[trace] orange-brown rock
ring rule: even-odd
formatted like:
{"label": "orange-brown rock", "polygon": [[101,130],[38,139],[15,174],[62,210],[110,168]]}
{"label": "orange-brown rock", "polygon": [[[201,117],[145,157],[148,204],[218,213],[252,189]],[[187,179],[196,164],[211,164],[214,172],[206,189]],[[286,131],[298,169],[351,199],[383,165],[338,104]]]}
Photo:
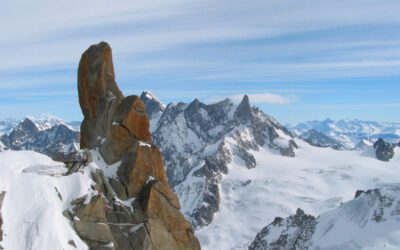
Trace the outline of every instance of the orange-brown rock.
{"label": "orange-brown rock", "polygon": [[79,64],[78,73],[78,82],[79,100],[82,111],[85,117],[89,119],[95,117],[97,113],[97,108],[100,98],[104,97],[109,90],[118,98],[122,99],[123,95],[116,84],[115,79],[114,68],[112,58],[112,51],[110,46],[106,42],[102,42],[96,45],[92,45],[82,56]]}
{"label": "orange-brown rock", "polygon": [[[161,153],[157,147],[152,145],[149,120],[143,103],[138,96],[123,96],[115,81],[114,70],[111,48],[107,43],[103,42],[92,46],[83,54],[79,65],[78,76],[78,82],[79,100],[84,118],[81,127],[81,148],[98,150],[107,163],[117,168],[117,177],[106,178],[102,173],[95,172],[93,179],[97,184],[97,189],[103,196],[76,210],[76,216],[82,218],[82,222],[77,222],[75,226],[81,236],[90,242],[90,246],[96,246],[98,241],[100,245],[112,239],[117,249],[200,249],[200,245],[194,234],[191,226],[180,212],[180,203],[168,183]],[[137,198],[132,205],[136,208],[132,209],[117,201],[116,196],[120,199]],[[92,229],[98,232],[93,234],[87,233]]]}
{"label": "orange-brown rock", "polygon": [[145,185],[148,180],[155,179],[168,186],[169,190],[170,189],[165,171],[163,166],[163,162],[161,153],[158,148],[153,145],[139,143],[135,145],[134,149],[128,155],[126,160],[122,163],[118,173],[119,178],[125,183],[129,197],[137,197]]}
{"label": "orange-brown rock", "polygon": [[161,191],[164,188],[160,188],[160,183],[156,181],[151,181],[146,186],[142,193],[143,197],[142,196],[143,209],[149,219],[148,220],[149,227],[154,231],[166,231],[170,233],[168,234],[163,233],[162,236],[154,239],[153,244],[162,248],[162,246],[173,246],[175,247],[170,249],[199,249],[200,247],[198,240],[194,237],[192,227],[185,219],[181,213],[173,206],[171,206],[171,199],[168,197]]}
{"label": "orange-brown rock", "polygon": [[81,148],[94,148],[99,146],[99,139],[106,138],[108,135],[114,113],[117,106],[124,97],[122,93],[119,89],[115,81],[114,68],[112,58],[112,51],[110,46],[104,42],[91,46],[83,54],[80,61],[78,71],[78,87],[79,101],[84,117],[81,127]]}
{"label": "orange-brown rock", "polygon": [[147,142],[151,142],[151,135],[149,129],[150,125],[149,120],[145,111],[144,104],[138,96],[129,96],[124,98],[117,108],[116,114],[114,116],[114,122],[119,124],[128,130],[135,139],[140,140]]}
{"label": "orange-brown rock", "polygon": [[79,208],[76,213],[80,220],[87,222],[106,222],[106,216],[104,210],[104,205],[103,198],[99,196],[95,196],[97,197],[93,197],[90,203]]}
{"label": "orange-brown rock", "polygon": [[175,193],[170,189],[170,187],[165,184],[161,182],[157,181],[152,187],[160,193],[164,195],[164,196],[173,207],[179,210],[181,208],[179,200]]}

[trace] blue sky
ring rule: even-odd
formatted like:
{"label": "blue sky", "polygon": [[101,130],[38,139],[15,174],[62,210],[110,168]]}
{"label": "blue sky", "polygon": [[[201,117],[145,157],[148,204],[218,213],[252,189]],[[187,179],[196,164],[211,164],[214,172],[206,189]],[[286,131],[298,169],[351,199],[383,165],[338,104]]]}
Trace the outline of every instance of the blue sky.
{"label": "blue sky", "polygon": [[0,56],[0,118],[46,113],[58,116],[67,120],[80,120],[82,116],[77,99],[76,78],[77,67],[81,53],[90,45],[103,40],[109,42],[113,49],[117,81],[125,95],[140,94],[142,90],[150,90],[164,102],[190,101],[195,98],[205,102],[212,102],[229,96],[237,100],[241,94],[249,94],[251,102],[284,123],[293,123],[306,120],[330,118],[334,119],[347,118],[399,122],[400,92],[400,0],[340,0],[336,1],[286,0],[265,0],[243,1],[234,0],[202,1],[109,1],[103,0],[91,1],[71,0],[61,3],[48,0],[16,0],[12,1],[0,1]]}

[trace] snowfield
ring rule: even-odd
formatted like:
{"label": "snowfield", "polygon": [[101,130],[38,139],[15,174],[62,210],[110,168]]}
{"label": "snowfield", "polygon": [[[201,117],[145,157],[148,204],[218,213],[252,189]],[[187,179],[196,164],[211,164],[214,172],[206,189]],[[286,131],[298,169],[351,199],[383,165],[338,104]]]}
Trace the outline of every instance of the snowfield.
{"label": "snowfield", "polygon": [[[257,152],[251,152],[256,158],[257,166],[252,169],[245,168],[243,163],[236,159],[229,166],[229,173],[224,176],[220,185],[221,195],[220,211],[215,214],[214,221],[208,226],[200,229],[197,233],[203,249],[217,250],[236,249],[246,249],[260,230],[273,221],[275,217],[286,217],[296,212],[299,207],[309,214],[316,216],[337,207],[344,202],[353,199],[357,190],[365,190],[383,186],[387,183],[395,183],[400,181],[400,147],[395,148],[395,157],[388,163],[377,160],[372,151],[339,151],[328,148],[314,147],[297,138],[296,143],[300,146],[294,158],[282,157],[279,153],[267,148],[262,148]],[[393,234],[399,235],[400,228],[393,228]]]}
{"label": "snowfield", "polygon": [[[86,172],[77,173],[67,176],[60,176],[67,169],[61,164],[53,161],[47,156],[31,151],[5,151],[0,153],[0,192],[6,191],[1,211],[4,219],[3,229],[4,233],[3,241],[0,245],[6,249],[19,250],[30,249],[35,250],[54,249],[87,249],[86,245],[79,237],[68,220],[63,216],[62,212],[71,206],[71,201],[88,193],[91,189],[92,182]],[[73,240],[77,247],[74,247],[67,242]]]}
{"label": "snowfield", "polygon": [[[234,157],[227,174],[223,176],[220,186],[220,208],[211,224],[197,231],[203,249],[221,250],[236,249],[247,249],[257,233],[277,216],[284,217],[294,214],[299,207],[309,214],[317,216],[338,207],[344,202],[353,199],[356,191],[383,187],[388,183],[398,183],[400,178],[400,147],[395,148],[395,156],[389,163],[376,160],[373,151],[339,151],[328,148],[320,148],[311,146],[300,139],[295,139],[298,146],[295,157],[284,157],[277,151],[262,146],[259,151],[250,151],[256,158],[257,166],[251,169],[247,168],[240,158]],[[4,219],[4,240],[0,245],[6,249],[88,249],[76,233],[70,223],[61,213],[71,207],[72,200],[92,192],[92,181],[89,175],[90,168],[102,167],[106,173],[103,164],[92,151],[95,162],[90,164],[86,170],[67,176],[61,176],[65,171],[64,166],[41,154],[30,151],[0,151],[0,192],[7,191],[1,211]],[[362,237],[364,244],[379,246],[380,239]],[[400,235],[400,227],[387,228],[390,238]],[[391,240],[391,246],[398,246],[399,241]],[[69,244],[71,240],[76,244],[76,248]],[[107,174],[112,176],[113,172]]]}

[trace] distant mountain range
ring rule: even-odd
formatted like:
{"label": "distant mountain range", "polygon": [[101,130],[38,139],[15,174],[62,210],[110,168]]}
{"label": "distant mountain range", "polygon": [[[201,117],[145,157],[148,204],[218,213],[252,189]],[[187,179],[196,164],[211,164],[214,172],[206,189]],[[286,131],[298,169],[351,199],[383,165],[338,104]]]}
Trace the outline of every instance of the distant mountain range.
{"label": "distant mountain range", "polygon": [[299,136],[311,130],[314,130],[332,138],[334,140],[339,143],[344,147],[348,149],[355,149],[360,142],[364,141],[375,141],[381,138],[388,142],[395,143],[400,142],[400,123],[379,122],[375,121],[348,120],[344,119],[336,121],[329,119],[321,121],[316,121],[318,120],[303,122],[293,126],[291,125],[287,125],[288,129]]}
{"label": "distant mountain range", "polygon": [[79,131],[81,122],[79,121],[66,121],[60,118],[50,115],[40,114],[38,115],[28,115],[21,119],[11,118],[7,118],[0,121],[0,135],[7,134],[11,133],[11,132],[15,127],[26,119],[30,120],[34,124],[36,128],[40,131],[46,130],[58,125],[63,125],[67,127],[72,130]]}
{"label": "distant mountain range", "polygon": [[0,150],[8,149],[17,150],[33,150],[50,156],[54,158],[60,155],[60,154],[74,152],[79,150],[79,131],[76,130],[77,122],[67,123],[57,117],[46,115],[37,115],[35,116],[26,116],[23,120],[7,119],[2,121],[2,134],[0,137]]}

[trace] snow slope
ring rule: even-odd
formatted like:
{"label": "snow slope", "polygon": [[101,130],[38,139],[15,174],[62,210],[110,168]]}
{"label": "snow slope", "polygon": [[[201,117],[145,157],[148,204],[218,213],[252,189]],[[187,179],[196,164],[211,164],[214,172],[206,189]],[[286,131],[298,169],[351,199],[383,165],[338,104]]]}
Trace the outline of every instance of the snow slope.
{"label": "snow slope", "polygon": [[283,157],[268,148],[262,147],[257,151],[252,152],[256,159],[257,166],[248,170],[237,156],[229,166],[228,174],[223,176],[220,185],[220,210],[216,213],[213,221],[210,225],[199,230],[197,234],[202,244],[203,249],[247,249],[257,233],[277,216],[284,217],[294,214],[299,207],[308,214],[317,215],[337,207],[342,203],[353,198],[356,190],[372,189],[386,183],[398,182],[400,178],[400,150],[397,146],[394,158],[388,163],[376,160],[372,151],[339,151],[328,148],[322,148],[314,147],[297,138],[296,142],[299,146],[295,158]]}
{"label": "snow slope", "polygon": [[400,243],[400,183],[394,183],[392,184],[382,185],[378,188],[365,191],[358,191],[354,199],[341,205],[340,207],[320,215],[318,218],[305,214],[302,210],[298,209],[295,214],[285,219],[281,218],[275,218],[273,222],[261,230],[251,245],[249,249],[254,250],[279,249],[341,249],[345,250],[360,249],[399,249]]}
{"label": "snow slope", "polygon": [[72,200],[82,196],[90,191],[92,182],[87,173],[83,172],[74,174],[67,176],[60,176],[65,170],[63,165],[53,161],[48,157],[38,153],[30,151],[5,151],[0,153],[0,192],[7,191],[3,202],[2,211],[4,222],[3,226],[4,238],[0,245],[6,249],[20,250],[27,249],[77,249],[67,242],[73,240],[78,249],[87,249],[86,245],[75,232],[69,221],[61,214],[65,209],[69,208]]}

